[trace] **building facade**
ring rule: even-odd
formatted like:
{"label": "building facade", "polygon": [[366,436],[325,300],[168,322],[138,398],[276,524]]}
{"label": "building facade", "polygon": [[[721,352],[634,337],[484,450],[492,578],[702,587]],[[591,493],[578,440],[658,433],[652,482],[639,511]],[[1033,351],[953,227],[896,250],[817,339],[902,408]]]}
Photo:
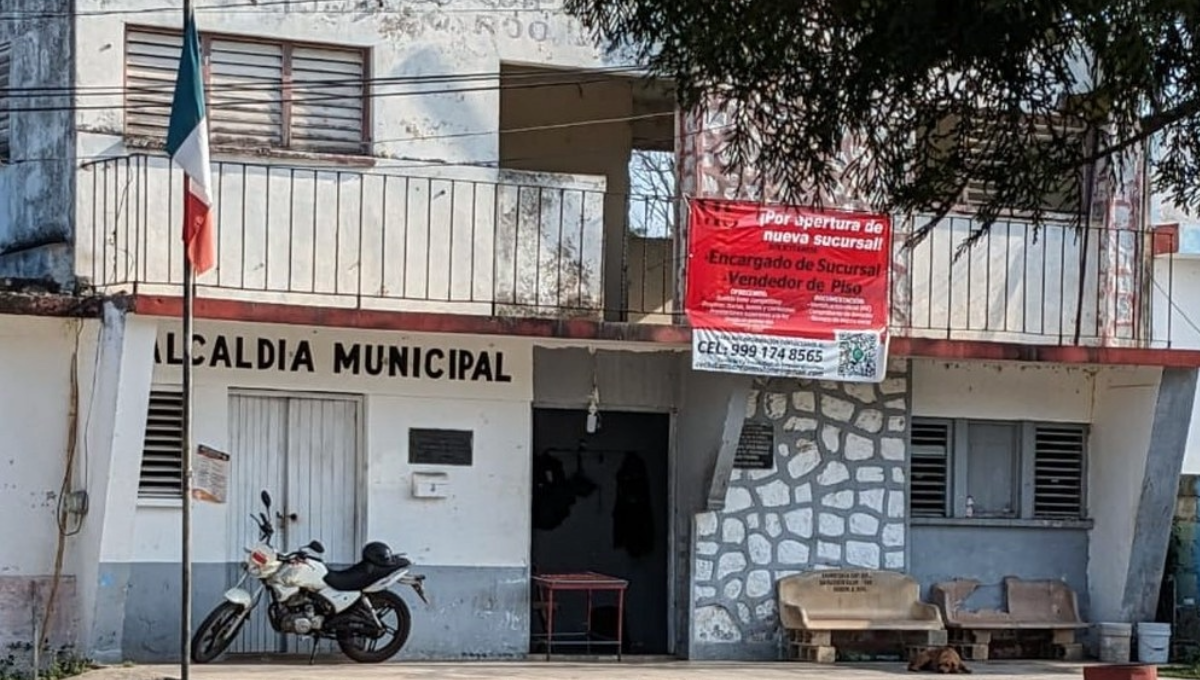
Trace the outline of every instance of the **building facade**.
{"label": "building facade", "polygon": [[[686,272],[677,196],[739,198],[735,184],[716,170],[719,116],[676,112],[668,84],[644,80],[618,55],[601,54],[556,3],[199,3],[214,155],[217,267],[197,279],[195,441],[230,455],[227,499],[195,505],[196,621],[232,582],[252,529],[246,517],[264,487],[278,499],[285,544],[322,540],[330,562],[352,562],[366,540],[385,540],[428,573],[431,605],[412,604],[415,632],[398,660],[523,657],[540,624],[529,586],[531,573],[590,569],[629,578],[629,651],[695,658],[778,658],[781,653],[773,584],[787,573],[843,566],[903,570],[928,585],[960,576],[992,583],[1007,575],[1065,580],[1078,594],[1088,621],[1140,620],[1161,575],[1168,528],[1151,521],[1171,505],[1191,423],[1200,341],[1180,294],[1188,276],[1171,233],[1150,228],[1141,177],[1098,185],[1087,230],[1008,219],[958,260],[953,252],[973,227],[969,204],[912,249],[898,244],[920,221],[896,219],[889,374],[880,384],[851,384],[693,371],[679,291]],[[149,0],[41,0],[0,26],[0,277],[60,287],[61,293],[7,293],[0,318],[0,431],[17,433],[0,458],[15,494],[2,494],[0,548],[0,630],[17,640],[54,597],[53,635],[103,659],[176,659],[179,606],[181,177],[160,152],[180,42],[178,13]],[[735,443],[746,422],[770,429],[775,442],[769,468],[738,468]],[[234,652],[292,651],[253,621]],[[640,521],[614,520],[615,503],[639,497]],[[470,442],[436,456],[421,442],[433,436]],[[570,495],[537,476],[559,471],[572,482]]]}

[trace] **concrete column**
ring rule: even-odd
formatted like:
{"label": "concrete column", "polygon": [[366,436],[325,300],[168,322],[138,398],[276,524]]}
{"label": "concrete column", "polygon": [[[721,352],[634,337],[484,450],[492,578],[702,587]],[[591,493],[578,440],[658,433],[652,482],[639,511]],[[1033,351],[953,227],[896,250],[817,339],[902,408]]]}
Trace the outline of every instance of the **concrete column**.
{"label": "concrete column", "polygon": [[87,452],[86,487],[90,498],[89,511],[70,551],[79,588],[81,648],[100,662],[120,661],[121,655],[125,594],[129,585],[129,567],[132,557],[139,474],[157,325],[150,319],[133,317],[111,303],[107,303],[98,337],[81,347],[79,430],[81,447]]}
{"label": "concrete column", "polygon": [[1165,368],[1158,391],[1148,446],[1143,482],[1138,503],[1121,611],[1123,621],[1152,621],[1155,615],[1169,541],[1180,476],[1197,388],[1198,368]]}

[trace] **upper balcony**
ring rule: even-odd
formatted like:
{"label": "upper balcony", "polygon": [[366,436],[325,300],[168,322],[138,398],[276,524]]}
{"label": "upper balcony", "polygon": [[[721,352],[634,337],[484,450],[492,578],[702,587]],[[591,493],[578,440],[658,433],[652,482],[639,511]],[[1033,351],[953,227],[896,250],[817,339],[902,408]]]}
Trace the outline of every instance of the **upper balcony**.
{"label": "upper balcony", "polygon": [[[197,278],[201,297],[304,305],[493,316],[582,317],[595,320],[663,324],[684,322],[676,293],[683,247],[674,228],[677,205],[673,199],[621,195],[608,189],[605,177],[511,170],[403,168],[300,168],[258,163],[215,161],[217,268]],[[1180,324],[1175,314],[1162,314],[1158,307],[1175,305],[1170,258],[1151,266],[1149,234],[1003,221],[956,259],[957,249],[975,225],[969,216],[952,216],[915,247],[905,249],[902,238],[920,223],[898,220],[892,280],[894,333],[908,337],[1035,344],[1169,348]],[[163,156],[137,155],[86,164],[80,173],[76,272],[101,290],[177,295],[183,278],[179,235],[182,177]]]}

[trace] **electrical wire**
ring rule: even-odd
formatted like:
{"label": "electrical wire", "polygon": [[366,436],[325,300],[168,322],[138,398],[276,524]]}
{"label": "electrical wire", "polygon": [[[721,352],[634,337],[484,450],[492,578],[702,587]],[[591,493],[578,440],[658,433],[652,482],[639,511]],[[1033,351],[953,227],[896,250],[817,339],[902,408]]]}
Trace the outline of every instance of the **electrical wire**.
{"label": "electrical wire", "polygon": [[[499,79],[515,81],[545,79],[548,86],[560,86],[586,84],[582,81],[558,77],[569,75],[593,75],[629,76],[638,74],[641,67],[634,64],[590,67],[579,67],[523,72],[453,72],[399,76],[333,78],[310,82],[306,86],[330,86],[341,85],[350,86],[364,84],[374,85],[437,84],[478,81],[492,82]],[[134,91],[173,93],[173,82],[160,89],[144,88],[129,88],[126,84],[64,87],[57,86],[15,87],[0,88],[0,95],[10,96],[14,93],[32,96],[112,96]],[[206,85],[207,92],[272,90],[283,85],[283,79],[257,78],[251,83]]]}
{"label": "electrical wire", "polygon": [[[365,14],[402,14],[408,16],[419,15],[489,13],[503,14],[514,13],[562,14],[561,8],[523,7],[502,8],[481,6],[477,8],[456,7],[440,7],[436,9],[405,8],[391,8],[385,6],[378,0],[372,8],[338,8],[318,7],[323,0],[244,0],[219,4],[193,4],[193,11],[200,12],[258,13],[262,8],[279,7],[296,8],[282,13]],[[12,10],[0,12],[0,21],[51,18],[90,17],[169,12],[180,13],[181,9],[178,5],[172,6],[166,5],[157,7],[95,10],[76,10],[72,12],[57,12],[37,10],[26,11]],[[312,9],[305,10],[303,5],[313,5]]]}
{"label": "electrical wire", "polygon": [[[394,156],[388,157],[372,157],[405,163],[396,167],[396,171],[407,171],[426,168],[468,167],[495,169],[502,163],[520,163],[568,157],[590,156],[602,153],[611,153],[611,149],[593,149],[589,150],[575,150],[510,158],[466,161],[434,161]],[[524,133],[596,124],[608,124],[656,116],[660,114],[643,114],[643,115],[529,127],[431,135],[421,135],[383,140],[374,143],[400,143],[490,135],[495,134]],[[7,161],[6,165],[65,162],[81,162],[86,163],[120,159],[125,156],[109,154],[100,154],[92,156],[17,158]],[[731,127],[731,123],[699,130],[646,139],[649,144],[664,144]],[[640,196],[647,198],[662,198],[655,196]],[[247,149],[250,154],[255,149]]]}
{"label": "electrical wire", "polygon": [[[596,79],[567,82],[496,84],[472,87],[419,90],[402,92],[366,92],[359,96],[348,97],[343,94],[325,94],[307,97],[282,97],[277,101],[281,103],[310,103],[351,99],[356,102],[396,97],[423,96],[451,96],[464,93],[495,92],[575,85],[575,86],[611,82],[611,78],[596,78]],[[72,104],[68,105],[9,107],[9,114],[24,113],[74,112],[82,110],[103,111],[158,109],[169,109],[169,103],[155,103],[107,105]],[[262,105],[262,99],[241,99],[240,102]],[[237,101],[233,105],[226,108],[234,109]]]}

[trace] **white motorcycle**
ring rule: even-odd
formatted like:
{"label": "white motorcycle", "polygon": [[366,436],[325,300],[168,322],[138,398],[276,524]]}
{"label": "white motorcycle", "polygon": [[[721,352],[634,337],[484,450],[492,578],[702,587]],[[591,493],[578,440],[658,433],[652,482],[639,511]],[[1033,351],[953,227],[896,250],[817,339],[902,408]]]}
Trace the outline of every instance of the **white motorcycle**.
{"label": "white motorcycle", "polygon": [[[191,658],[195,663],[207,663],[221,655],[236,637],[265,592],[269,595],[268,621],[276,632],[312,637],[314,656],[319,638],[334,639],[343,653],[355,662],[376,663],[390,659],[405,645],[411,630],[411,614],[404,600],[388,588],[398,583],[412,587],[422,602],[428,604],[423,587],[425,576],[409,573],[410,561],[400,555],[393,555],[386,543],[370,542],[362,549],[362,560],[350,568],[339,571],[329,570],[317,555],[324,553],[324,546],[317,540],[294,552],[280,553],[271,546],[274,529],[270,519],[271,497],[265,489],[260,496],[267,511],[252,517],[259,529],[259,544],[250,549],[243,567],[245,572],[236,585],[224,593],[224,599],[205,619],[193,635]],[[261,584],[253,594],[242,587],[248,578],[257,579]]]}

